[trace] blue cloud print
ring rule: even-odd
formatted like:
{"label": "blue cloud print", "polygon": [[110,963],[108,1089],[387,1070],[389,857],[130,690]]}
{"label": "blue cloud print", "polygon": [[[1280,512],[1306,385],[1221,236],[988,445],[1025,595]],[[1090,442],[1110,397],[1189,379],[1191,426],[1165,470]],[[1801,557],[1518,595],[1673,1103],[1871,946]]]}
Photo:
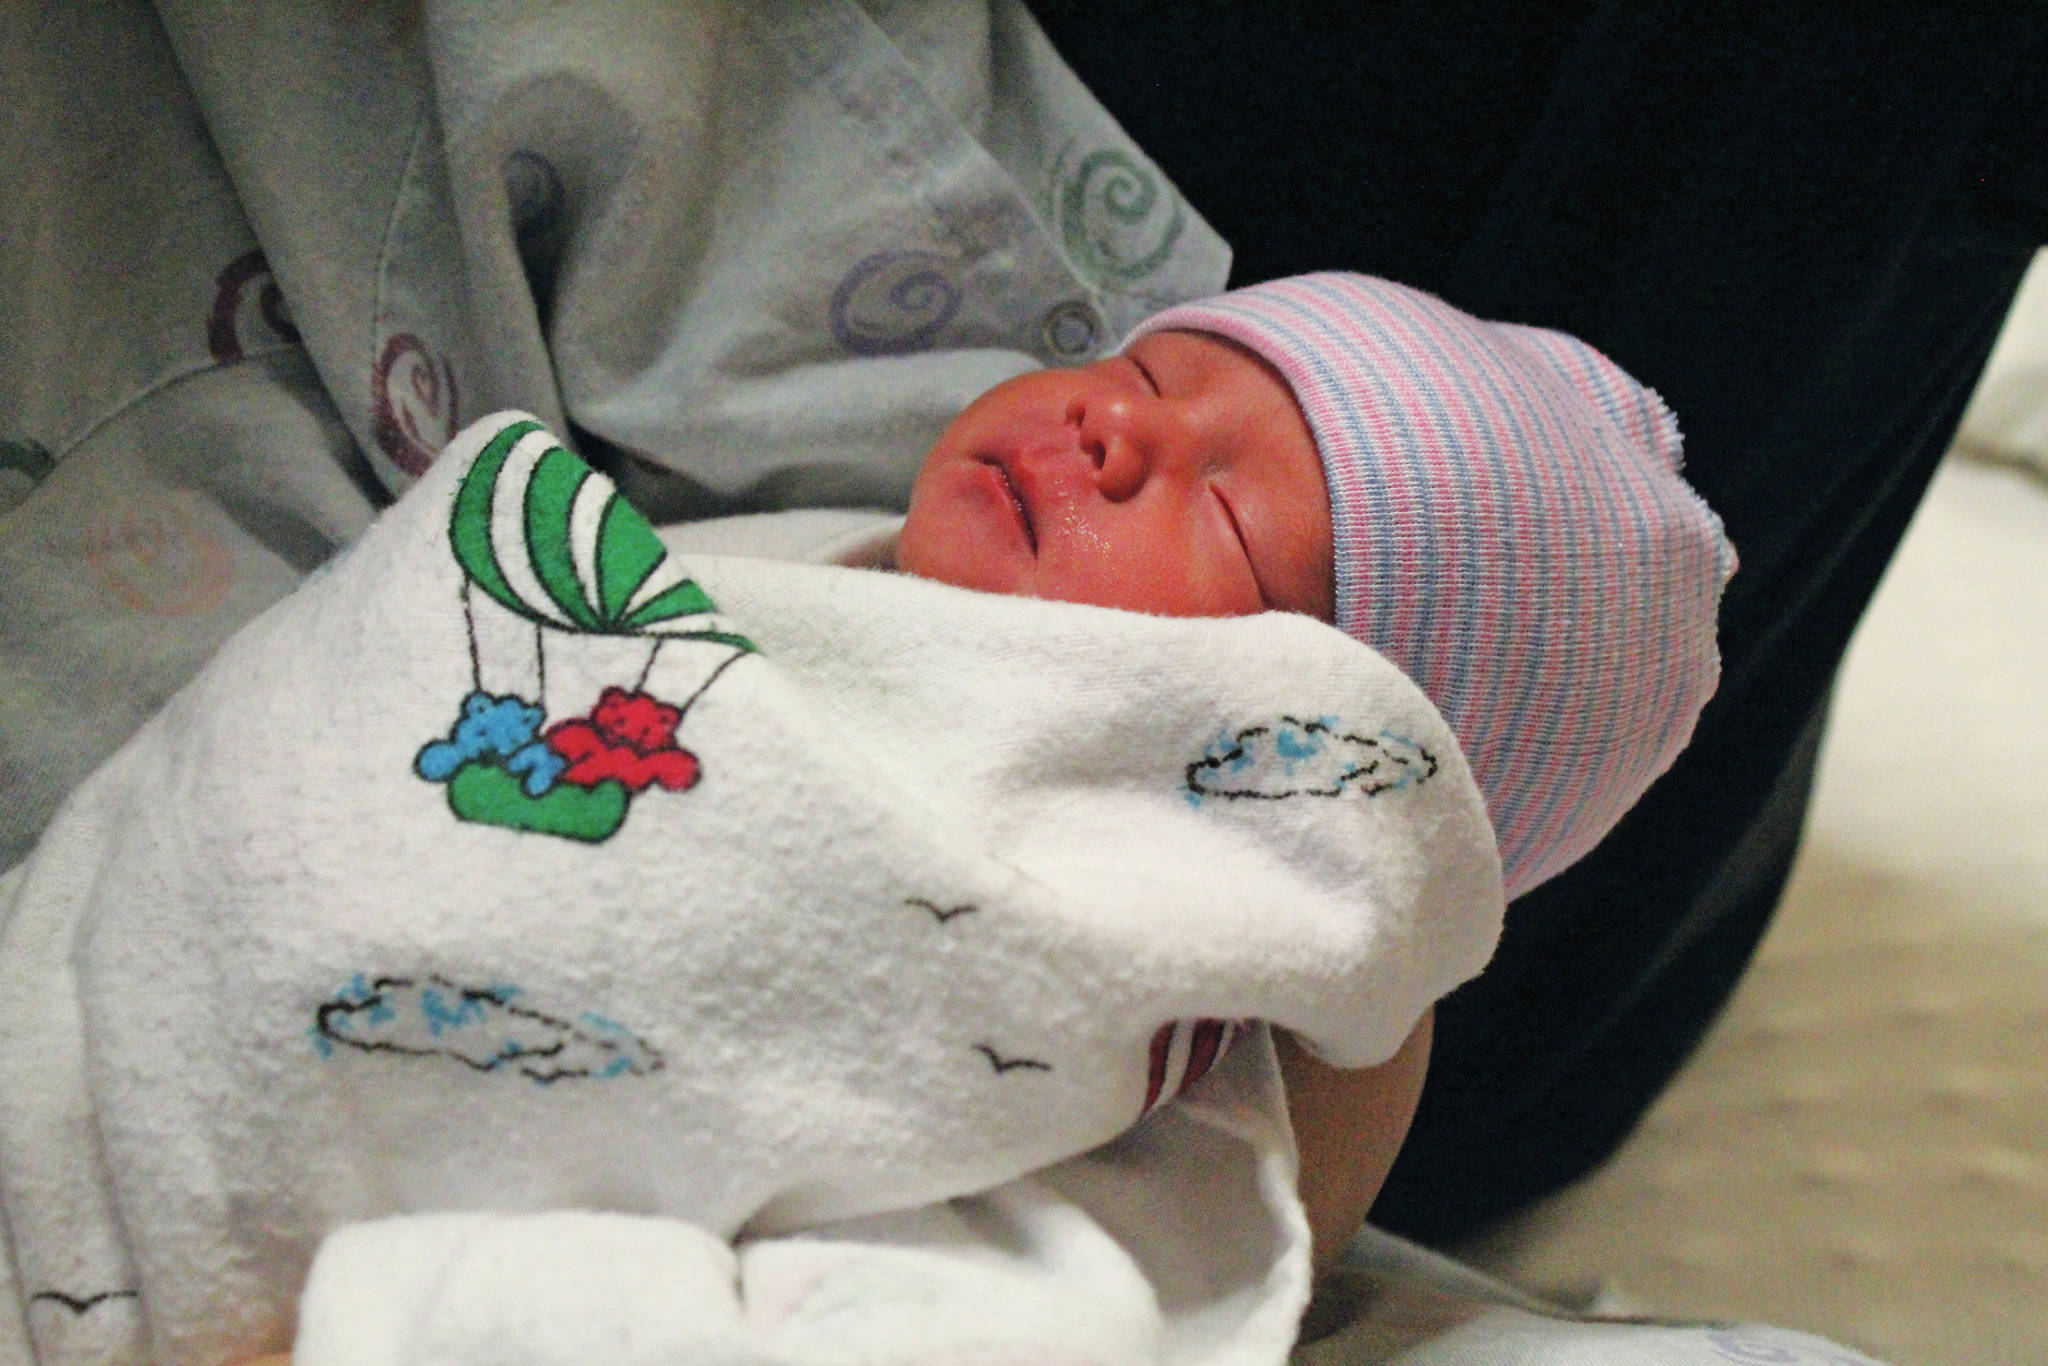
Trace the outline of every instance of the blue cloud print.
{"label": "blue cloud print", "polygon": [[1437,758],[1416,742],[1383,729],[1374,737],[1338,731],[1334,716],[1308,720],[1284,716],[1273,722],[1222,734],[1186,770],[1186,784],[1191,804],[1208,797],[1275,801],[1298,797],[1335,798],[1352,791],[1368,797],[1420,785],[1438,772]]}
{"label": "blue cloud print", "polygon": [[626,1027],[588,1010],[571,1020],[513,1003],[519,989],[508,986],[468,987],[437,975],[415,978],[357,975],[349,985],[316,1008],[312,1037],[322,1056],[332,1056],[334,1046],[406,1057],[446,1057],[479,1072],[513,1072],[545,1085],[568,1079],[598,1079],[645,1075],[663,1068],[662,1055]]}

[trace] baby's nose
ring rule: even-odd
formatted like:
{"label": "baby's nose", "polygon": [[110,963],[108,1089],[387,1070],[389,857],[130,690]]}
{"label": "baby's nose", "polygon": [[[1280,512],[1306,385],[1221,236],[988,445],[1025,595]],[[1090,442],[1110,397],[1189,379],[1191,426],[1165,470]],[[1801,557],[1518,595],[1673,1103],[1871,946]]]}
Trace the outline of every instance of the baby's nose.
{"label": "baby's nose", "polygon": [[1152,470],[1160,437],[1154,416],[1146,411],[1148,405],[1123,395],[1091,398],[1078,396],[1069,403],[1068,418],[1078,431],[1080,446],[1093,465],[1098,489],[1112,501],[1122,501],[1135,495],[1143,487]]}

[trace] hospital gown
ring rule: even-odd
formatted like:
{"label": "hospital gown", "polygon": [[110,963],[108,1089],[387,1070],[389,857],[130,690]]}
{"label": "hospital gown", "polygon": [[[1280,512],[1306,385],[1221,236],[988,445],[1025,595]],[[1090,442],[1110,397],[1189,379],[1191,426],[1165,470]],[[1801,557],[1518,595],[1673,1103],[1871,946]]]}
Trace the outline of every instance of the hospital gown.
{"label": "hospital gown", "polygon": [[1013,373],[1102,355],[1139,316],[1222,287],[1229,251],[1065,68],[1021,6],[882,3],[333,6],[111,0],[0,10],[11,115],[0,128],[0,162],[14,171],[0,220],[0,567],[0,868],[19,860],[62,797],[246,621],[355,535],[468,420],[504,406],[534,411],[610,472],[656,521],[801,504],[901,505],[924,447],[966,400]]}

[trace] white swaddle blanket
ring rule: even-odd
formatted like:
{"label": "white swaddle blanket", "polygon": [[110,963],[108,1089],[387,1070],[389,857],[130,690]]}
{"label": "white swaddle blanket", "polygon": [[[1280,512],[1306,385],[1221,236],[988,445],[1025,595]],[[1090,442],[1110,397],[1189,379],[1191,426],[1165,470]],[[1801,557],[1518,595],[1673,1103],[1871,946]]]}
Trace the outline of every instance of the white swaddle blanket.
{"label": "white swaddle blanket", "polygon": [[[815,1276],[784,1279],[770,1308],[733,1259],[804,1264],[804,1228],[917,1245],[916,1266],[945,1263],[935,1220],[983,1218],[933,1203],[1007,1186],[1012,1250],[1073,1220],[1117,1167],[1055,1166],[1133,1129],[1255,1019],[1290,1028],[1339,1065],[1384,1060],[1427,1004],[1480,968],[1497,938],[1502,899],[1490,825],[1453,740],[1424,696],[1382,659],[1329,627],[1292,615],[1191,622],[985,595],[890,574],[711,557],[682,566],[606,482],[519,414],[479,422],[346,555],[244,631],[68,803],[0,905],[0,1187],[24,1317],[39,1360],[207,1366],[284,1342],[313,1253],[330,1239],[298,1343],[303,1361],[593,1360],[575,1332],[600,1319],[562,1269],[604,1267],[608,1294],[651,1297],[613,1360],[854,1361],[863,1299],[841,1287],[841,1324],[810,1354],[768,1343]],[[1274,1110],[1269,1055],[1257,1030],[1215,1077],[1240,1115]],[[1101,1220],[1065,1264],[1114,1299]],[[1185,1154],[1159,1205],[1206,1200]],[[1305,1294],[1305,1249],[1293,1238],[1286,1284]]]}

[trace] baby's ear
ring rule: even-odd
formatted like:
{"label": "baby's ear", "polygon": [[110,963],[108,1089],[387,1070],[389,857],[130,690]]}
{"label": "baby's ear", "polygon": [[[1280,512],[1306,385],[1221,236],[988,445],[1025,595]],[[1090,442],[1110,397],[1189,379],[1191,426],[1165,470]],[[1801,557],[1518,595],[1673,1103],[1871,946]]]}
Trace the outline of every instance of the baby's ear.
{"label": "baby's ear", "polygon": [[1651,453],[1670,473],[1682,471],[1682,438],[1676,417],[1655,391],[1641,384],[1605,355],[1576,337],[1547,329],[1504,323],[1493,325],[1541,359],[1599,410],[1638,449]]}

